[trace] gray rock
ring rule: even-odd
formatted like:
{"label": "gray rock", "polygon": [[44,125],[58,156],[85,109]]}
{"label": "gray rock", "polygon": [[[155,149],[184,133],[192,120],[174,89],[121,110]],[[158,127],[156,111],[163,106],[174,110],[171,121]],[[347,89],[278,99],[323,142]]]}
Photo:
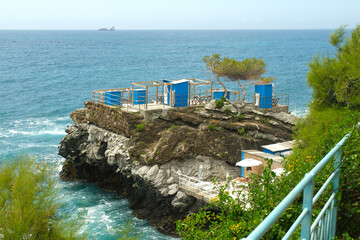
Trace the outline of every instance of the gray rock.
{"label": "gray rock", "polygon": [[172,177],[171,177],[167,179],[166,182],[168,184],[172,184],[174,182],[174,178]]}
{"label": "gray rock", "polygon": [[171,203],[173,207],[183,209],[187,207],[191,204],[192,204],[194,200],[189,196],[181,191],[178,191],[176,195],[172,201]]}
{"label": "gray rock", "polygon": [[168,189],[170,189],[177,188],[178,186],[179,185],[175,183],[170,185],[169,184]]}
{"label": "gray rock", "polygon": [[147,173],[149,171],[149,167],[147,166],[144,166],[140,167],[141,168],[137,171],[136,175],[140,175],[138,176],[144,177]]}
{"label": "gray rock", "polygon": [[156,177],[154,181],[154,185],[157,187],[159,187],[163,185],[163,181],[167,178],[167,175],[165,171],[161,169],[158,172]]}
{"label": "gray rock", "polygon": [[153,165],[147,173],[145,178],[149,180],[155,180],[156,176],[157,178],[157,174],[159,170],[159,169],[158,165],[154,165],[154,167]]}
{"label": "gray rock", "polygon": [[170,195],[170,196],[175,194],[178,190],[177,188],[172,188],[174,189],[169,190],[168,195]]}

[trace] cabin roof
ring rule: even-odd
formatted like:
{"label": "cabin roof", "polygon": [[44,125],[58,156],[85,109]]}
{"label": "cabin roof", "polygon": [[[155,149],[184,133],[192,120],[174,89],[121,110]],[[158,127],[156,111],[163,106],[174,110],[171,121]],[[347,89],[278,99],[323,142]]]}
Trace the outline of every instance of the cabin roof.
{"label": "cabin roof", "polygon": [[290,141],[278,143],[267,145],[263,145],[262,147],[273,152],[278,152],[290,150],[293,148],[294,144],[295,141],[293,140],[294,141]]}

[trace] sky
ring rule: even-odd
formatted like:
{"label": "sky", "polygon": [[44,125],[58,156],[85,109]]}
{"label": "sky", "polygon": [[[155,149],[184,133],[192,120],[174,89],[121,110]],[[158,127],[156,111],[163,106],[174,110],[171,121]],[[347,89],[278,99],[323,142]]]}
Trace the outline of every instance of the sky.
{"label": "sky", "polygon": [[360,0],[221,0],[96,0],[0,0],[0,29],[13,29],[46,30],[50,29],[59,30],[90,30],[113,26],[119,30],[186,29],[334,29],[346,24],[349,28],[353,28],[360,23]]}

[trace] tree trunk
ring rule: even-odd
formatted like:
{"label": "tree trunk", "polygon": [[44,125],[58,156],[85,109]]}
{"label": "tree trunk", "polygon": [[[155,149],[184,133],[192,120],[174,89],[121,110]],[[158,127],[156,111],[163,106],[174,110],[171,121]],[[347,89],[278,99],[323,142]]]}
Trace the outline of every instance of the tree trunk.
{"label": "tree trunk", "polygon": [[227,89],[225,85],[226,84],[223,84],[220,80],[218,75],[215,75],[216,79],[220,85],[224,88],[224,97],[226,98],[228,90]]}
{"label": "tree trunk", "polygon": [[245,90],[245,86],[244,85],[240,83],[240,80],[236,81],[238,82],[238,84],[240,87],[242,91],[241,103],[244,104],[246,92]]}

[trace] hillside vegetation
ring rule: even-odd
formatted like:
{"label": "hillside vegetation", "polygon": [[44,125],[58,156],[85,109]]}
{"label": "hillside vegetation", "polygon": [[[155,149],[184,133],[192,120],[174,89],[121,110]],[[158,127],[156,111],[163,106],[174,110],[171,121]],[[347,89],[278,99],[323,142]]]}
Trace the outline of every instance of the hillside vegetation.
{"label": "hillside vegetation", "polygon": [[[359,139],[360,131],[357,124],[360,120],[360,26],[357,26],[346,39],[346,32],[343,27],[335,31],[330,38],[330,42],[337,50],[334,57],[317,55],[309,64],[308,81],[309,86],[313,88],[313,100],[310,104],[310,113],[308,117],[297,124],[295,136],[297,143],[292,155],[285,162],[285,172],[279,180],[268,166],[261,176],[252,176],[250,181],[249,195],[248,199],[231,199],[225,188],[221,188],[219,198],[215,200],[216,210],[210,206],[195,214],[189,216],[184,220],[177,223],[179,234],[185,239],[240,239],[247,236],[277,205],[316,164],[326,155],[344,135],[351,131],[352,135],[347,141],[342,153],[340,191],[338,195],[339,201],[338,209],[337,236],[341,239],[360,238],[360,178],[360,150]],[[280,239],[299,215],[302,210],[302,197],[299,197],[273,226],[264,237],[264,239]],[[316,184],[314,191],[316,192],[324,181],[334,171],[331,162],[315,180]],[[314,216],[318,214],[325,203],[325,199],[320,199],[313,209]],[[295,234],[295,238],[299,238],[299,228]],[[328,193],[332,190],[328,189]]]}

